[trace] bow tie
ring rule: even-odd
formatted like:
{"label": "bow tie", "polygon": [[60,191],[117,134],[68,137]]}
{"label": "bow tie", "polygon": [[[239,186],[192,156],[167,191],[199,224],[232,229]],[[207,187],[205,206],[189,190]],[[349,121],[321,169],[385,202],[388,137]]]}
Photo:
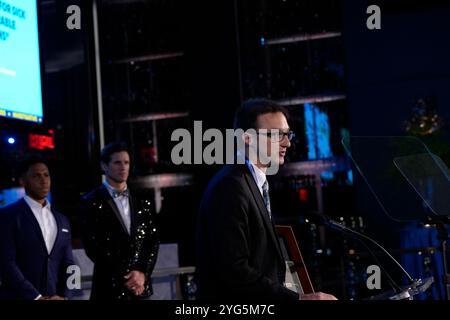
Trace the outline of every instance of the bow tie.
{"label": "bow tie", "polygon": [[129,197],[129,190],[127,189],[123,191],[112,191],[112,196],[113,198],[117,198],[122,196],[127,197]]}

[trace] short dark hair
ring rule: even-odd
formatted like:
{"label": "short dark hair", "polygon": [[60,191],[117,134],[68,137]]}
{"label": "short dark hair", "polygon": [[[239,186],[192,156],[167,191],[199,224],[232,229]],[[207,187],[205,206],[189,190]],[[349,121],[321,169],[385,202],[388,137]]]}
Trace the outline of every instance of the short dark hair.
{"label": "short dark hair", "polygon": [[108,164],[111,160],[112,153],[113,154],[119,152],[126,151],[124,152],[130,153],[127,146],[124,142],[114,142],[105,146],[101,151],[100,159],[102,163]]}
{"label": "short dark hair", "polygon": [[49,166],[48,161],[44,158],[38,155],[32,155],[26,157],[21,161],[17,167],[16,173],[18,178],[22,177],[29,169],[33,165],[41,163],[46,165],[48,169]]}
{"label": "short dark hair", "polygon": [[254,98],[248,100],[244,102],[240,108],[236,111],[234,119],[234,129],[242,129],[245,131],[252,128],[256,130],[256,124],[258,116],[263,114],[281,112],[288,119],[289,115],[287,109],[276,102],[275,101],[263,98]]}

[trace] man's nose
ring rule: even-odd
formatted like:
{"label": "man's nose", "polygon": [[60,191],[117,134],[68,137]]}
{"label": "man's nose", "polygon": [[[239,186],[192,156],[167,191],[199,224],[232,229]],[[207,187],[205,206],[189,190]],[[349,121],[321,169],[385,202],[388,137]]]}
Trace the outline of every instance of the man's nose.
{"label": "man's nose", "polygon": [[282,140],[280,144],[282,146],[288,148],[291,146],[291,142],[286,135],[284,135]]}
{"label": "man's nose", "polygon": [[42,176],[41,178],[40,176],[40,181],[43,185],[44,184],[48,183],[49,179],[50,178]]}

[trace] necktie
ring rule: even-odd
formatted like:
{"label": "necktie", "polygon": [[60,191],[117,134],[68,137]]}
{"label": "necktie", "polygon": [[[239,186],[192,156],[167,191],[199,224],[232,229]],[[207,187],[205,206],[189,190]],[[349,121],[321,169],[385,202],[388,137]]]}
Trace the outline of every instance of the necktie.
{"label": "necktie", "polygon": [[271,219],[272,218],[271,216],[270,201],[269,192],[269,188],[267,180],[266,180],[263,185],[262,187],[263,193],[263,197],[267,210],[269,214],[269,218]]}
{"label": "necktie", "polygon": [[123,191],[112,191],[112,196],[113,198],[122,197],[120,196],[128,197],[129,195],[129,190],[127,189]]}

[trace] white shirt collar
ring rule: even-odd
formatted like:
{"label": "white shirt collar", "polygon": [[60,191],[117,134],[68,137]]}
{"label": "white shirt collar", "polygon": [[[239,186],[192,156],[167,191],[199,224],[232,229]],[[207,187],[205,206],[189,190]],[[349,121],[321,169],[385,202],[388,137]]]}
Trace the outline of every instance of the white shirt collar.
{"label": "white shirt collar", "polygon": [[247,160],[250,165],[252,166],[253,170],[251,170],[254,178],[256,182],[259,189],[262,189],[263,184],[266,182],[266,174],[258,167],[249,160]]}
{"label": "white shirt collar", "polygon": [[127,185],[124,186],[126,187],[122,190],[118,190],[114,188],[110,185],[106,179],[105,180],[103,183],[107,189],[111,196],[113,192],[118,191],[122,192],[123,191],[127,190]]}
{"label": "white shirt collar", "polygon": [[44,206],[42,205],[38,202],[27,195],[26,196],[25,194],[24,199],[29,206],[33,209],[41,210],[44,208],[51,210],[51,205],[47,198],[44,200],[46,200],[46,204]]}

